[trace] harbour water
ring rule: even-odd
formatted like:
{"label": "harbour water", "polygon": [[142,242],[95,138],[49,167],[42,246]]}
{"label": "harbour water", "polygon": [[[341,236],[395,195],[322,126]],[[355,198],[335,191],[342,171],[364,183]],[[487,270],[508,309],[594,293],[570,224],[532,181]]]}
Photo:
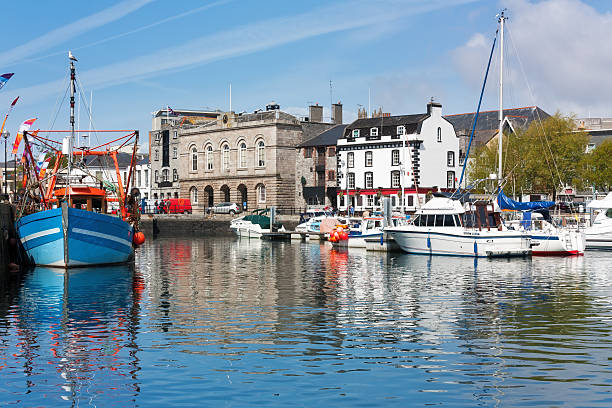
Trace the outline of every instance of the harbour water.
{"label": "harbour water", "polygon": [[339,253],[320,243],[283,243],[216,237],[193,239],[153,239],[138,250],[134,269],[120,267],[68,271],[40,268],[2,282],[0,308],[0,390],[3,406],[403,406],[612,406],[612,361],[610,355],[612,323],[612,255],[590,251],[585,257],[484,260],[377,253],[354,250]]}

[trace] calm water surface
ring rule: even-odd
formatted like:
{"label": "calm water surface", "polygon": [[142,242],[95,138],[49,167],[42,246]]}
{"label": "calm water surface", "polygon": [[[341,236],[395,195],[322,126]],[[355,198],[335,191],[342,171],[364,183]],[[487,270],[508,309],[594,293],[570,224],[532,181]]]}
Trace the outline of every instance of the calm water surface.
{"label": "calm water surface", "polygon": [[0,286],[0,405],[31,406],[321,406],[551,406],[612,406],[612,362],[610,354],[612,322],[612,253],[590,253],[580,258],[535,258],[531,260],[480,260],[370,253],[364,251],[338,252],[317,243],[274,243],[223,238],[204,238],[191,240],[153,240],[138,250],[135,268],[102,268],[68,272],[39,267],[20,278],[5,279]]}

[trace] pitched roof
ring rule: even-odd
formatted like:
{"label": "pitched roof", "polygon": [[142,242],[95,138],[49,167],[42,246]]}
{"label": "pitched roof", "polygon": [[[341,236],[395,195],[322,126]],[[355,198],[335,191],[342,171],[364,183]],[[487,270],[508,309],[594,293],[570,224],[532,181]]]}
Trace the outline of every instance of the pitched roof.
{"label": "pitched roof", "polygon": [[330,146],[332,145],[336,145],[338,139],[342,138],[345,128],[348,126],[344,124],[340,124],[332,127],[322,132],[316,136],[299,145],[298,147]]}
{"label": "pitched roof", "polygon": [[[113,159],[109,156],[96,156],[92,157],[88,157],[86,163],[87,167],[95,167],[114,168]],[[121,152],[117,152],[117,159],[119,169],[125,168],[130,166],[132,154]]]}
{"label": "pitched roof", "polygon": [[383,126],[417,125],[430,115],[426,113],[421,114],[401,115],[384,117],[366,118],[357,119],[346,127],[348,129],[370,128],[374,127]]}
{"label": "pitched roof", "polygon": [[[536,105],[527,107],[504,109],[503,113],[505,118],[509,120],[514,128],[527,128],[533,120],[543,120],[551,116]],[[454,126],[456,132],[466,131],[470,132],[472,128],[475,115],[475,112],[461,114],[447,115],[443,116],[447,120]],[[497,129],[499,125],[499,110],[493,110],[491,111],[484,111],[479,113],[476,131]]]}

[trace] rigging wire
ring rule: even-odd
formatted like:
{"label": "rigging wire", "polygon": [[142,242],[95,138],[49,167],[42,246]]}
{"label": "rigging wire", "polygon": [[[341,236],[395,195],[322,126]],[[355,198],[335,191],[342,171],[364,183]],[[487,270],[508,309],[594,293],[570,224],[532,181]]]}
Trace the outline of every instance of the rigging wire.
{"label": "rigging wire", "polygon": [[[537,125],[539,125],[540,132],[539,134],[541,143],[545,150],[545,152],[547,147],[555,170],[561,187],[563,187],[563,181],[562,179],[550,145],[542,124],[542,119],[539,112],[536,107],[535,111],[537,118]],[[528,80],[521,58],[516,49],[516,45],[513,38],[510,28],[508,26],[508,32],[510,36],[512,44],[520,66],[522,74],[523,74],[528,91],[533,104],[535,105],[535,98],[531,87]],[[553,183],[555,182],[555,176],[553,172],[553,168],[550,164],[549,158],[545,154],[545,158],[550,169]],[[543,143],[546,142],[546,145]]]}

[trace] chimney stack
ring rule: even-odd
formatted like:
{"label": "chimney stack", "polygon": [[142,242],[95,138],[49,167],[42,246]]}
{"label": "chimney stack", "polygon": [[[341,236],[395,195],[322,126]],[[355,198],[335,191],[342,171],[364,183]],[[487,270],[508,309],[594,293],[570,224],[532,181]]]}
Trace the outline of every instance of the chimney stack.
{"label": "chimney stack", "polygon": [[319,123],[323,122],[323,107],[316,104],[317,105],[313,105],[309,106],[309,119],[311,122],[315,122]]}
{"label": "chimney stack", "polygon": [[342,124],[343,122],[342,109],[342,105],[340,101],[337,102],[339,103],[332,104],[332,123],[337,124]]}

